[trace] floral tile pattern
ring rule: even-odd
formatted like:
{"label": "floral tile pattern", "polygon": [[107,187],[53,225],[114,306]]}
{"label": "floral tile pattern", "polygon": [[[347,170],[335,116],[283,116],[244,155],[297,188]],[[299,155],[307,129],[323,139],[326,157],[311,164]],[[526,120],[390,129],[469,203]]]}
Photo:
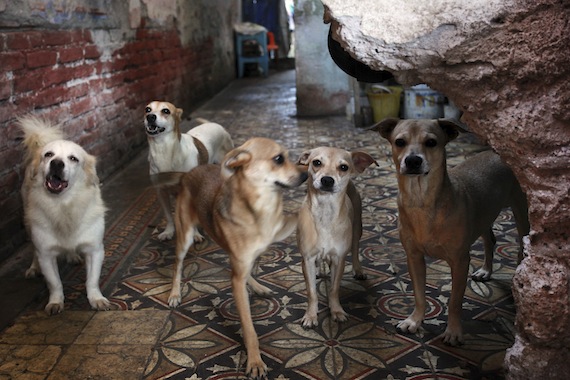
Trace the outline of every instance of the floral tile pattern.
{"label": "floral tile pattern", "polygon": [[[322,145],[365,150],[378,160],[378,166],[371,167],[353,180],[362,195],[364,232],[359,253],[368,279],[361,281],[354,279],[349,258],[341,286],[341,303],[349,316],[348,322],[338,324],[330,319],[327,300],[329,278],[325,276],[318,279],[319,305],[319,326],[313,329],[303,329],[300,324],[307,302],[299,252],[294,235],[272,246],[260,259],[254,271],[256,278],[275,292],[268,298],[252,296],[251,303],[254,324],[259,337],[262,356],[270,369],[269,378],[286,380],[307,379],[503,379],[502,363],[505,351],[514,341],[514,308],[510,288],[516,264],[518,244],[511,212],[503,211],[494,226],[497,242],[493,277],[490,281],[479,284],[469,279],[463,305],[465,344],[459,347],[445,346],[440,339],[445,327],[450,286],[450,271],[445,262],[428,259],[427,290],[428,311],[422,328],[415,334],[400,334],[394,326],[413,309],[413,294],[404,251],[398,237],[396,196],[398,191],[388,144],[376,133],[355,129],[345,117],[295,118],[295,80],[293,70],[262,78],[250,78],[236,82],[192,114],[225,125],[237,146],[253,135],[274,138],[289,149],[294,160],[306,149]],[[143,379],[244,379],[245,355],[239,320],[232,297],[228,256],[209,239],[190,249],[184,264],[181,306],[171,311],[166,326],[156,326],[162,332],[147,362]],[[106,239],[107,256],[101,280],[103,289],[119,310],[168,309],[168,300],[174,263],[174,241],[159,242],[151,232],[163,223],[153,189],[149,188],[141,191],[108,228]],[[66,279],[66,294],[75,293],[66,307],[72,309],[88,309],[82,287],[84,275],[81,269],[69,270]],[[481,149],[472,136],[462,136],[448,146],[449,165],[454,165]],[[285,192],[286,210],[293,213],[300,206],[306,187]],[[482,242],[474,243],[470,271],[480,267],[483,258]]]}

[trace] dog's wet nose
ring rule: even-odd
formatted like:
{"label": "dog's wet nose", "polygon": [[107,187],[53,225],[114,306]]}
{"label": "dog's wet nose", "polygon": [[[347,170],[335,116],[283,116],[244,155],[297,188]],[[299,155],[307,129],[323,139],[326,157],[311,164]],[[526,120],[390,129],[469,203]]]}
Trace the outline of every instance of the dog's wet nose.
{"label": "dog's wet nose", "polygon": [[50,162],[50,170],[54,172],[60,172],[64,167],[64,163],[63,161],[58,159],[55,159]]}
{"label": "dog's wet nose", "polygon": [[156,121],[157,118],[155,114],[148,114],[146,117],[147,121],[152,123]]}
{"label": "dog's wet nose", "polygon": [[333,178],[329,176],[326,176],[321,178],[321,183],[324,188],[332,188],[334,185],[334,180]]}
{"label": "dog's wet nose", "polygon": [[415,155],[411,155],[407,157],[406,156],[405,163],[408,169],[419,169],[423,163],[423,159],[419,156]]}

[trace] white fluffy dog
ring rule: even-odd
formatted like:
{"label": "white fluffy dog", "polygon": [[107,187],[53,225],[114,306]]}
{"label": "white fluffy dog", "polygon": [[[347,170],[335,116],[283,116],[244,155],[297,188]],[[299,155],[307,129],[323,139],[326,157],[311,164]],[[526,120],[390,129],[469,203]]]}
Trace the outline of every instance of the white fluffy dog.
{"label": "white fluffy dog", "polygon": [[49,290],[49,300],[45,310],[50,315],[59,313],[64,310],[64,299],[63,288],[58,269],[57,257],[63,253],[74,259],[79,255],[83,256],[86,267],[86,290],[89,303],[94,309],[103,310],[109,309],[110,303],[101,293],[99,286],[99,279],[104,256],[103,238],[104,234],[104,214],[106,209],[103,203],[96,170],[96,159],[76,143],[64,140],[61,129],[35,117],[30,116],[19,119],[19,124],[25,135],[24,144],[27,148],[26,169],[22,190],[26,226],[34,247],[34,259],[26,274],[27,278],[43,274]]}

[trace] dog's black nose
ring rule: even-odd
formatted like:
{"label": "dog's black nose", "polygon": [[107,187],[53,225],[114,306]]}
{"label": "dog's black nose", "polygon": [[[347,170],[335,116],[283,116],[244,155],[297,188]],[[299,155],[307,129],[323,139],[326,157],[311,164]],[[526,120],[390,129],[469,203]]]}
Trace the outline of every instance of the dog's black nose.
{"label": "dog's black nose", "polygon": [[58,159],[55,159],[50,162],[50,170],[53,172],[60,172],[64,167],[65,166],[63,161]]}
{"label": "dog's black nose", "polygon": [[321,178],[321,183],[323,187],[324,188],[332,188],[334,185],[334,180],[332,177],[328,176],[325,176]]}
{"label": "dog's black nose", "polygon": [[411,155],[407,157],[406,156],[405,163],[407,167],[407,168],[412,170],[415,169],[419,169],[423,163],[423,159],[419,156],[415,155]]}
{"label": "dog's black nose", "polygon": [[147,121],[152,123],[156,121],[156,117],[157,118],[155,114],[148,114],[146,117]]}

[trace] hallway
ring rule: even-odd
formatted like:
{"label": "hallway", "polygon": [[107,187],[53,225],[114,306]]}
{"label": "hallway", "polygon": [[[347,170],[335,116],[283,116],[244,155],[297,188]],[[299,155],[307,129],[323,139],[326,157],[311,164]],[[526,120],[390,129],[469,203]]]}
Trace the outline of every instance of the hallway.
{"label": "hallway", "polygon": [[[357,129],[344,117],[296,118],[294,70],[272,72],[269,77],[239,79],[191,114],[193,118],[204,118],[221,124],[231,133],[236,147],[252,136],[271,137],[289,149],[294,160],[305,150],[322,145],[367,151],[378,161],[379,167],[370,167],[354,181],[362,196],[364,232],[360,252],[367,279],[361,282],[353,279],[349,261],[342,281],[341,302],[350,319],[341,325],[330,320],[326,300],[328,278],[318,280],[320,297],[319,327],[307,331],[299,325],[306,306],[305,286],[295,236],[273,245],[256,266],[256,278],[276,292],[272,298],[251,297],[255,328],[259,337],[262,356],[269,368],[269,379],[501,379],[504,352],[514,342],[514,306],[510,288],[517,255],[516,231],[510,211],[501,213],[493,228],[498,231],[493,280],[484,283],[468,282],[463,308],[465,345],[455,348],[444,345],[439,338],[445,328],[446,308],[450,285],[449,267],[442,261],[428,260],[428,314],[420,332],[413,335],[398,334],[394,325],[409,314],[413,304],[411,284],[397,230],[396,181],[388,144],[376,133]],[[42,311],[48,295],[42,279],[26,280],[23,275],[32,255],[28,245],[0,270],[0,294],[4,316],[0,338],[0,379],[243,379],[244,348],[231,290],[227,255],[214,243],[208,240],[191,250],[185,260],[182,306],[170,310],[167,301],[174,262],[174,241],[160,242],[151,233],[163,223],[155,193],[149,182],[146,150],[117,174],[106,180],[102,188],[107,207],[106,257],[100,281],[103,293],[112,301],[115,311],[91,312],[85,295],[83,267],[62,264],[66,311],[50,318]],[[448,145],[448,164],[454,165],[481,148],[472,136],[462,136]],[[307,186],[303,184],[299,189],[286,191],[286,211],[298,210]],[[482,245],[479,240],[473,247],[470,273],[482,264]],[[191,119],[182,124],[187,129],[197,124]],[[141,104],[141,134],[143,108]]]}

